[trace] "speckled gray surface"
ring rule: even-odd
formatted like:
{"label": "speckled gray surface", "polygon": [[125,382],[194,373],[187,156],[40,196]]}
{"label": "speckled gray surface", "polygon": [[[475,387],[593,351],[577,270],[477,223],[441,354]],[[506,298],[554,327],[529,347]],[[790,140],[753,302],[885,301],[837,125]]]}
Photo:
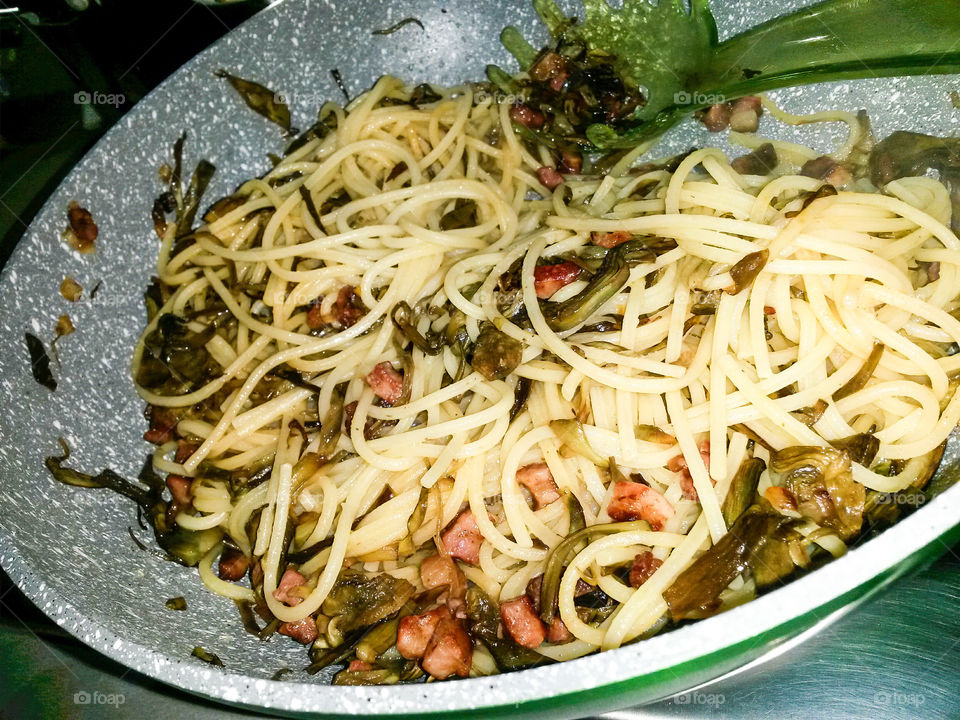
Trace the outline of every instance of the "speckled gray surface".
{"label": "speckled gray surface", "polygon": [[[956,488],[877,539],[823,569],[742,608],[634,646],[573,662],[495,678],[390,688],[333,688],[302,673],[305,651],[289,642],[259,643],[241,630],[232,602],[205,592],[196,574],[137,550],[125,532],[135,523],[132,506],[107,493],[78,491],[54,484],[41,465],[61,435],[73,446],[75,466],[135,474],[144,459],[142,406],[128,379],[128,358],[142,322],[141,292],[154,264],[157,245],[149,220],[150,203],[159,190],[156,173],[177,134],[187,129],[186,163],[206,156],[219,167],[209,197],[223,193],[267,167],[266,154],[284,146],[275,128],[251,113],[212,73],[220,67],[262,81],[289,97],[296,125],[307,126],[319,102],[339,95],[327,71],[338,66],[351,93],[359,92],[385,70],[411,81],[453,82],[481,77],[487,61],[508,62],[495,37],[507,21],[538,33],[526,0],[481,3],[476,0],[426,0],[335,2],[288,0],[254,18],[181,69],[120,121],[61,185],[29,229],[0,278],[0,563],[33,601],[55,621],[93,647],[139,671],[192,692],[285,713],[423,713],[514,706],[561,694],[582,703],[576,711],[553,704],[525,704],[526,715],[542,713],[555,717],[612,708],[686,688],[761,654],[768,646],[747,642],[741,655],[654,683],[635,682],[633,690],[613,697],[587,691],[697,659],[808,613],[813,623],[819,606],[888,571],[892,580],[915,550],[934,542],[960,519],[960,488]],[[947,92],[960,86],[957,78],[930,77],[821,85],[774,94],[789,109],[868,108],[879,136],[900,128],[955,134],[960,117],[950,106]],[[68,311],[78,331],[59,342],[58,390],[53,394],[31,380],[23,331],[51,339],[57,316]],[[76,255],[59,239],[70,199],[89,207],[101,228],[95,255]],[[722,36],[805,2],[715,1]],[[840,138],[839,128],[778,128],[766,119],[762,131],[829,149]],[[659,149],[664,154],[708,141],[704,131],[688,123],[672,132]],[[102,280],[96,299],[72,304],[59,297],[58,286],[67,273],[89,290]],[[369,31],[410,15],[424,20],[425,32],[411,26],[389,37],[372,37]],[[225,670],[211,669],[188,655],[198,643],[226,659]],[[164,610],[164,599],[178,595],[187,598],[188,613]],[[279,666],[295,669],[282,683],[268,680]]]}

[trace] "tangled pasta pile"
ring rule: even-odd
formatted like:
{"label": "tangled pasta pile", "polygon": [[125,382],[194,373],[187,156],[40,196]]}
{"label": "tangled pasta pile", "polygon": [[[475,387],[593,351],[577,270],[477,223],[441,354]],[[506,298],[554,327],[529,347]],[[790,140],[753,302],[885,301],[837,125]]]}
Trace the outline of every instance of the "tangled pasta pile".
{"label": "tangled pasta pile", "polygon": [[637,165],[646,146],[602,162],[536,141],[510,104],[472,86],[416,92],[387,76],[345,109],[327,104],[319,121],[271,171],[215,204],[195,230],[163,222],[157,278],[148,295],[150,318],[132,360],[138,390],[150,407],[155,469],[168,474],[167,529],[189,540],[203,580],[214,592],[237,600],[252,632],[280,632],[312,646],[313,669],[352,658],[338,682],[380,682],[496,672],[616,647],[686,618],[702,617],[739,603],[823,553],[840,554],[868,523],[881,495],[925,484],[960,413],[950,380],[960,362],[949,350],[959,339],[960,244],[949,228],[951,201],[942,183],[924,176],[892,180],[880,194],[865,178],[867,127],[846,112],[797,119],[766,106],[784,121],[841,120],[851,125],[851,139],[832,158],[851,170],[840,190],[797,171],[817,154],[794,145],[764,143],[753,136],[734,138],[766,154],[762,172],[743,174],[711,147],[661,163]]}

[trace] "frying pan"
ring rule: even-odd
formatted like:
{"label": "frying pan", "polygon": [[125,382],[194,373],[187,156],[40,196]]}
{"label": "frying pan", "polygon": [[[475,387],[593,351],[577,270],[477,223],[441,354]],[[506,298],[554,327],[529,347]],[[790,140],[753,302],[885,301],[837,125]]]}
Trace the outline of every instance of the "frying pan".
{"label": "frying pan", "polygon": [[[335,715],[574,717],[657,699],[695,686],[759,658],[808,629],[828,621],[940,554],[960,536],[960,487],[949,490],[890,529],[833,562],[734,610],[622,648],[569,662],[492,677],[388,687],[335,687],[328,674],[306,675],[304,648],[278,638],[263,644],[244,632],[232,602],[205,590],[196,573],[136,548],[127,531],[137,529],[132,505],[108,492],[79,490],[56,484],[43,467],[44,456],[58,453],[58,436],[70,443],[75,468],[109,468],[134,477],[147,454],[141,404],[128,375],[129,357],[143,322],[142,295],[159,250],[148,215],[158,189],[157,168],[169,159],[172,142],[186,129],[185,168],[206,156],[218,169],[207,197],[219,196],[269,167],[266,152],[281,152],[285,142],[276,127],[245,109],[240,98],[213,74],[220,68],[270,86],[288,98],[296,125],[307,127],[322,102],[340,95],[328,71],[338,67],[352,96],[388,71],[413,84],[426,81],[444,84],[482,78],[485,63],[513,67],[496,39],[502,26],[515,23],[528,37],[546,39],[526,1],[437,0],[357,1],[287,0],[259,14],[181,68],[126,115],[72,171],[35,219],[0,276],[0,564],[32,601],[61,626],[93,648],[139,672],[198,695],[287,715]],[[775,100],[793,112],[825,108],[868,109],[879,137],[899,128],[946,134],[959,122],[943,78],[923,77],[824,84],[774,93]],[[62,313],[69,313],[77,331],[59,342],[58,389],[52,393],[32,380],[23,332],[49,338]],[[722,38],[805,3],[779,0],[715,0],[714,8]],[[90,209],[101,228],[95,255],[79,256],[60,239],[71,199]],[[812,128],[777,127],[767,120],[762,132],[830,151],[842,137],[842,129],[825,125]],[[653,152],[662,155],[721,140],[689,122],[672,131]],[[57,291],[65,274],[89,289],[101,282],[97,297],[71,305]],[[387,37],[370,34],[405,17],[419,17],[425,29],[409,24]],[[225,662],[222,669],[204,664],[189,654],[196,645],[215,653]],[[940,472],[955,472],[959,461],[956,443],[949,444]],[[166,598],[184,596],[186,612],[166,610]],[[270,679],[283,666],[291,670],[279,682]]]}

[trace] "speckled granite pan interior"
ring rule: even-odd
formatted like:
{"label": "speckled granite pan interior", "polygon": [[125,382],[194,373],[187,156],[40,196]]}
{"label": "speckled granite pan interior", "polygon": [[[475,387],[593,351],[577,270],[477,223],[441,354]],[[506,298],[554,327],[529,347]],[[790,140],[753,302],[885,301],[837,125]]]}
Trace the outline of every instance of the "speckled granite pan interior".
{"label": "speckled granite pan interior", "polygon": [[[523,711],[561,717],[574,707],[608,708],[690,686],[719,673],[788,633],[783,623],[798,618],[813,619],[904,571],[922,547],[928,556],[960,518],[960,489],[956,488],[888,532],[823,569],[732,612],[623,649],[569,663],[493,678],[389,688],[330,687],[328,678],[305,675],[305,650],[291,642],[258,643],[243,631],[232,603],[206,591],[195,573],[138,550],[127,535],[127,525],[135,525],[133,506],[106,492],[79,491],[56,484],[43,469],[43,458],[56,452],[58,435],[70,442],[78,468],[110,467],[134,476],[147,453],[141,404],[128,377],[129,356],[143,320],[141,294],[153,267],[158,246],[148,215],[159,188],[156,170],[168,158],[173,140],[186,129],[186,166],[206,156],[219,168],[207,197],[214,198],[268,167],[266,152],[279,152],[285,144],[276,128],[252,113],[214,73],[219,67],[265,83],[290,98],[295,124],[306,128],[322,100],[340,97],[328,70],[339,67],[349,92],[357,93],[387,71],[414,83],[482,79],[486,62],[511,66],[496,37],[504,24],[514,23],[534,36],[541,31],[526,0],[356,0],[352,2],[288,0],[255,17],[182,68],[126,115],[71,173],[32,224],[0,279],[0,562],[17,583],[54,620],[99,651],[143,673],[192,692],[284,713],[405,714]],[[821,85],[774,94],[792,112],[831,107],[869,110],[879,136],[900,128],[955,134],[960,116],[947,99],[952,79],[928,77]],[[69,312],[77,331],[59,343],[58,389],[54,394],[32,380],[23,334],[27,330],[49,340],[59,314]],[[761,0],[715,0],[715,11],[723,37],[804,3]],[[61,241],[67,203],[75,199],[92,211],[101,230],[95,255],[78,256]],[[843,127],[779,128],[768,118],[761,131],[829,150],[842,138]],[[662,155],[718,140],[688,122],[660,143]],[[57,291],[67,273],[88,289],[102,281],[97,298],[70,305]],[[218,671],[189,656],[196,644],[217,653],[227,665]],[[423,20],[424,31],[411,24],[389,37],[370,33],[409,15]],[[190,610],[179,614],[164,609],[164,599],[184,595]],[[278,683],[269,679],[280,666],[295,670]]]}

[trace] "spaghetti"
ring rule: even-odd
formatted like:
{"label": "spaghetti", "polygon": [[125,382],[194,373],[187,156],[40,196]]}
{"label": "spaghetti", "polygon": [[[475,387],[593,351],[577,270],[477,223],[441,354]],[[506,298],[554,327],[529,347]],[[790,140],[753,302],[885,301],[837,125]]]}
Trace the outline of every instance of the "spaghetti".
{"label": "spaghetti", "polygon": [[[344,641],[346,621],[336,623],[345,579],[387,577],[409,585],[408,605],[392,609],[393,643],[404,643],[404,614],[423,618],[449,605],[453,621],[471,629],[473,674],[504,666],[455,579],[500,605],[509,641],[555,661],[617,646],[660,629],[675,609],[667,592],[695,561],[729,534],[731,496],[750,460],[766,465],[755,480],[758,502],[792,528],[790,547],[798,565],[817,550],[840,554],[853,532],[806,511],[784,463],[789,449],[835,453],[866,498],[915,487],[960,417],[951,379],[960,366],[956,287],[960,287],[960,243],[949,228],[950,200],[944,185],[925,176],[894,181],[881,194],[862,180],[835,194],[815,193],[823,183],[795,172],[816,153],[785,145],[778,168],[766,176],[741,175],[717,149],[696,150],[675,166],[634,164],[642,149],[604,174],[566,172],[556,186],[545,172],[557,159],[510,120],[510,105],[466,86],[444,90],[439,100],[413,106],[402,83],[387,76],[346,108],[324,106],[324,127],[260,178],[249,180],[185,237],[166,227],[157,268],[159,301],[133,355],[139,393],[155,412],[174,413],[177,432],[156,451],[156,469],[188,479],[189,491],[175,510],[175,523],[186,530],[213,533],[200,575],[213,592],[257,605],[285,633],[314,644],[315,655]],[[252,587],[218,578],[210,566],[228,550],[254,563]],[[558,569],[555,627],[531,582],[551,583],[558,545],[580,532]],[[723,587],[711,612],[749,599],[760,582],[739,571]],[[202,370],[150,374],[173,348],[190,347]],[[864,138],[854,115],[834,113],[820,117],[778,116],[786,122],[842,120],[851,127],[841,160]],[[511,621],[531,605],[549,638],[541,645]],[[863,435],[875,439],[871,457],[837,451],[838,441]],[[429,584],[425,570],[437,558],[456,561],[445,584]],[[359,650],[353,673],[382,673],[370,681],[397,680]],[[437,669],[399,651],[435,677],[465,673],[464,667]],[[584,593],[603,599],[601,609],[585,607]]]}

